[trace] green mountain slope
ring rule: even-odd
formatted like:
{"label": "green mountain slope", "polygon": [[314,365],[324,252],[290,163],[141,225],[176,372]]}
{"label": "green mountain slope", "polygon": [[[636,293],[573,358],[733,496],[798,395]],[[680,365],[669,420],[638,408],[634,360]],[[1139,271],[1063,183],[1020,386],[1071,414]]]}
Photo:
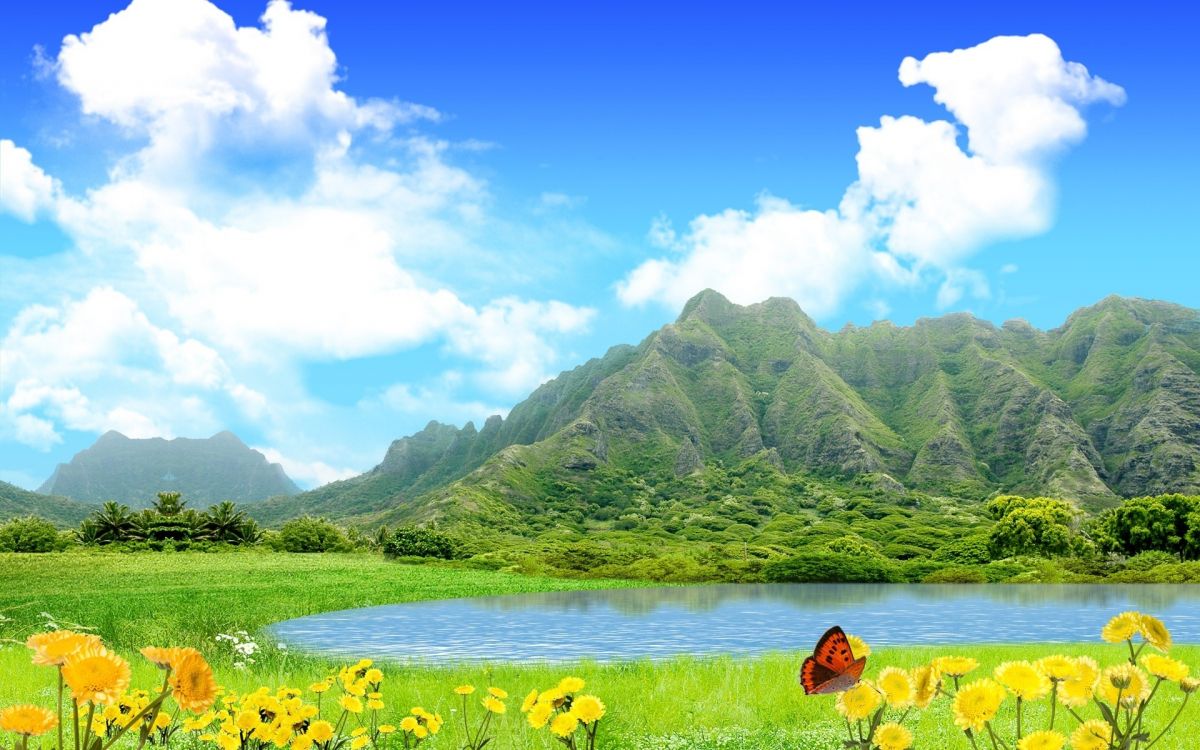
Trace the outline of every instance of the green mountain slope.
{"label": "green mountain slope", "polygon": [[[831,333],[818,328],[792,300],[774,299],[746,307],[708,290],[690,300],[677,320],[652,334],[636,347],[619,347],[543,385],[505,419],[491,417],[482,430],[434,424],[393,444],[380,465],[363,476],[259,506],[258,517],[271,522],[302,513],[317,513],[364,524],[416,522],[470,523],[519,533],[565,521],[581,527],[615,528],[713,513],[713,502],[775,488],[865,482],[902,502],[917,495],[956,497],[976,501],[1000,491],[1061,496],[1091,507],[1109,506],[1123,496],[1172,491],[1200,493],[1200,313],[1167,303],[1113,297],[1074,313],[1061,328],[1042,332],[1019,320],[998,327],[963,313],[919,321],[909,328],[883,323]],[[786,500],[775,496],[761,507],[788,513]]]}
{"label": "green mountain slope", "polygon": [[114,499],[134,507],[146,507],[159,491],[179,491],[195,508],[226,500],[247,503],[282,494],[294,494],[300,491],[279,465],[270,463],[261,453],[248,447],[230,432],[221,432],[207,439],[131,439],[112,431],[101,436],[92,446],[76,454],[69,463],[59,465],[53,474],[39,489],[41,493],[61,495],[78,501],[96,503]]}
{"label": "green mountain slope", "polygon": [[13,518],[30,515],[37,515],[63,527],[74,527],[94,509],[92,505],[77,502],[64,497],[46,495],[28,491],[0,480],[0,522]]}

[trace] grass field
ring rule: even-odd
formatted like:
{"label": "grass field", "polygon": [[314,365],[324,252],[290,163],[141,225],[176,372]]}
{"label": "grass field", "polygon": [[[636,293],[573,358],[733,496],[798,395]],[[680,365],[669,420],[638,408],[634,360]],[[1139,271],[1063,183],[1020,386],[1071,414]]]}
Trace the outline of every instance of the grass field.
{"label": "grass field", "polygon": [[[319,556],[243,553],[209,554],[140,554],[33,556],[0,555],[0,612],[12,620],[0,625],[0,636],[19,637],[38,624],[41,611],[93,627],[135,664],[135,683],[150,686],[155,674],[135,652],[142,645],[196,645],[212,656],[221,682],[234,690],[287,684],[304,688],[335,666],[326,660],[289,654],[264,645],[264,657],[250,669],[236,670],[212,638],[236,628],[253,632],[269,622],[318,611],[420,599],[617,585],[621,582],[569,581],[386,563],[369,555]],[[443,713],[449,724],[431,748],[461,748],[462,735],[452,687],[465,682],[503,687],[514,696],[493,750],[538,750],[559,747],[547,734],[528,731],[515,707],[531,688],[546,688],[568,673],[584,678],[608,706],[602,747],[612,750],[835,750],[843,737],[830,697],[805,697],[795,682],[801,653],[746,659],[687,659],[619,664],[505,665],[436,668],[386,667],[385,700],[398,714],[414,704]],[[31,665],[23,646],[0,647],[0,706],[32,699],[49,706],[55,672]],[[955,647],[951,652],[972,655],[983,663],[981,674],[1004,660],[1034,658],[1054,652],[1094,655],[1103,665],[1124,658],[1120,648],[1099,643],[1065,647],[1035,646]],[[920,748],[969,749],[968,743],[954,728],[944,699],[915,723]],[[888,665],[912,667],[947,652],[944,648],[880,648],[870,657],[869,675]],[[1164,750],[1189,750],[1200,746],[1200,705],[1190,706],[1171,737],[1155,746]],[[1200,647],[1182,646],[1171,653],[1187,662],[1200,665]],[[1159,725],[1175,704],[1160,703],[1149,719]],[[1027,713],[1027,726],[1045,724],[1037,710]]]}

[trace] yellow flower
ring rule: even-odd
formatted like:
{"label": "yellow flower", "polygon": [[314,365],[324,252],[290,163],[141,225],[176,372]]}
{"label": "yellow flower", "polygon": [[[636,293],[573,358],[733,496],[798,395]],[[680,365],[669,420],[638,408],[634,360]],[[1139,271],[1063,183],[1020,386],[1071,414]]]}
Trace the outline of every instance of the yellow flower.
{"label": "yellow flower", "polygon": [[193,713],[201,713],[208,710],[213,704],[216,698],[217,686],[210,666],[198,651],[183,652],[174,664],[169,679],[169,684],[172,689],[172,696],[180,707]]}
{"label": "yellow flower", "polygon": [[914,706],[920,709],[926,709],[937,695],[940,687],[941,676],[937,668],[931,665],[914,668],[910,673],[914,688]]}
{"label": "yellow flower", "polygon": [[1195,692],[1200,686],[1200,680],[1192,677],[1186,677],[1180,681],[1180,689],[1185,693],[1189,694]]}
{"label": "yellow flower", "polygon": [[1160,620],[1150,615],[1142,614],[1139,619],[1139,631],[1145,640],[1154,648],[1165,653],[1171,648],[1172,640],[1170,632]]}
{"label": "yellow flower", "polygon": [[85,646],[69,655],[62,668],[62,675],[77,703],[110,703],[118,699],[127,688],[130,682],[131,671],[128,662],[119,656],[108,651],[104,647],[93,643]]}
{"label": "yellow flower", "polygon": [[888,705],[897,708],[905,708],[913,704],[914,696],[914,684],[906,671],[893,667],[888,667],[880,672],[876,681],[876,685],[883,693]]}
{"label": "yellow flower", "polygon": [[239,738],[231,734],[221,733],[217,739],[217,743],[221,750],[237,750],[241,744]]}
{"label": "yellow flower", "polygon": [[102,645],[100,638],[94,635],[78,633],[68,630],[58,630],[32,635],[27,639],[26,644],[33,652],[32,660],[34,664],[48,666],[63,666],[66,660],[70,655],[87,646],[94,646],[98,647]]}
{"label": "yellow flower", "polygon": [[360,750],[366,746],[371,741],[367,736],[362,736],[355,738],[351,741],[350,746],[351,750]]}
{"label": "yellow flower", "polygon": [[422,725],[418,725],[413,731],[413,735],[418,739],[423,739],[427,737],[430,732],[426,727]]}
{"label": "yellow flower", "polygon": [[564,713],[555,717],[550,726],[550,731],[558,737],[567,737],[574,733],[578,726],[578,719],[570,713]]}
{"label": "yellow flower", "polygon": [[1174,659],[1156,654],[1148,654],[1142,658],[1142,666],[1153,676],[1172,682],[1179,682],[1189,675],[1189,665]]}
{"label": "yellow flower", "polygon": [[1071,736],[1070,741],[1071,750],[1107,750],[1110,744],[1111,732],[1111,727],[1109,723],[1098,719],[1094,719],[1085,722],[1077,727]]}
{"label": "yellow flower", "polygon": [[1017,742],[1017,750],[1062,750],[1066,742],[1066,738],[1058,732],[1045,730],[1032,732]]}
{"label": "yellow flower", "polygon": [[466,696],[470,695],[475,692],[475,688],[471,685],[461,685],[453,689],[455,693],[461,696]]}
{"label": "yellow flower", "polygon": [[1089,657],[1079,657],[1073,660],[1074,672],[1060,684],[1057,694],[1057,699],[1065,706],[1072,708],[1079,708],[1089,703],[1095,691],[1100,674],[1099,666],[1095,660]]}
{"label": "yellow flower", "polygon": [[361,700],[357,697],[351,695],[341,696],[340,703],[341,707],[346,711],[357,715],[363,711],[363,705]]}
{"label": "yellow flower", "polygon": [[1118,643],[1130,639],[1139,632],[1141,624],[1141,613],[1129,611],[1114,616],[1102,629],[1101,636],[1104,641],[1111,643]]}
{"label": "yellow flower", "polygon": [[183,727],[185,731],[200,731],[205,729],[215,720],[215,715],[211,710],[199,716],[194,718],[185,719],[183,723]]}
{"label": "yellow flower", "polygon": [[1051,688],[1051,683],[1048,677],[1040,671],[1032,663],[1025,661],[1004,662],[995,669],[994,678],[1017,697],[1026,701],[1039,699],[1048,694]]}
{"label": "yellow flower", "polygon": [[376,668],[373,668],[366,671],[364,678],[366,682],[373,684],[378,684],[382,682],[384,678],[382,671]]}
{"label": "yellow flower", "polygon": [[530,726],[535,729],[540,729],[545,726],[554,710],[552,703],[546,702],[538,702],[531,710],[528,714],[527,719]]}
{"label": "yellow flower", "polygon": [[323,693],[329,690],[332,685],[326,681],[320,681],[310,685],[308,689],[310,692],[318,694]]}
{"label": "yellow flower", "polygon": [[411,733],[419,724],[417,719],[411,715],[401,720],[400,725],[399,724],[401,730]]}
{"label": "yellow flower", "polygon": [[865,718],[878,707],[881,701],[881,696],[877,689],[868,682],[863,681],[846,691],[839,693],[835,705],[836,710],[847,719],[854,721]]}
{"label": "yellow flower", "polygon": [[855,635],[847,634],[847,639],[851,648],[852,655],[857,659],[871,655],[871,647],[862,639]]}
{"label": "yellow flower", "polygon": [[951,677],[960,677],[964,676],[977,668],[979,664],[977,660],[969,657],[954,656],[936,657],[932,663],[934,668],[943,675]]}
{"label": "yellow flower", "polygon": [[568,694],[577,692],[583,689],[585,685],[584,680],[576,677],[565,677],[558,683],[558,689],[564,693]]}
{"label": "yellow flower", "polygon": [[606,709],[603,703],[598,697],[591,695],[583,695],[575,699],[572,704],[571,712],[581,723],[590,724],[600,719],[605,715]]}
{"label": "yellow flower", "polygon": [[1146,700],[1150,692],[1150,685],[1147,676],[1134,665],[1126,663],[1109,667],[1103,671],[1096,692],[1100,698],[1111,705],[1116,705],[1119,695],[1122,706],[1135,706]]}
{"label": "yellow flower", "polygon": [[165,648],[149,646],[141,649],[141,654],[158,667],[162,669],[174,669],[177,663],[184,657],[191,654],[200,653],[193,648]]}
{"label": "yellow flower", "polygon": [[520,709],[522,713],[527,713],[537,704],[539,693],[535,688],[527,695],[522,704]]}
{"label": "yellow flower", "polygon": [[1050,679],[1056,682],[1062,682],[1074,675],[1076,671],[1076,660],[1063,655],[1052,655],[1040,659],[1037,663],[1038,669]]}
{"label": "yellow flower", "polygon": [[385,735],[394,733],[396,730],[396,726],[389,724],[380,724],[377,728],[380,734],[384,734]]}
{"label": "yellow flower", "polygon": [[351,733],[351,737],[358,737],[363,735],[367,733],[367,728],[361,726],[354,729]]}
{"label": "yellow flower", "polygon": [[379,699],[369,699],[366,704],[366,707],[371,710],[380,710],[384,709],[385,705],[383,701]]}
{"label": "yellow flower", "polygon": [[961,688],[955,696],[953,704],[956,725],[963,730],[981,731],[986,723],[995,717],[1005,697],[1005,689],[992,680],[984,678],[970,683]]}
{"label": "yellow flower", "polygon": [[311,723],[306,732],[307,735],[316,742],[326,742],[332,738],[334,730],[333,726],[329,721],[321,720]]}
{"label": "yellow flower", "polygon": [[910,730],[895,722],[881,724],[876,730],[874,736],[875,746],[882,750],[907,750],[912,747],[913,736]]}
{"label": "yellow flower", "polygon": [[58,726],[58,718],[53,712],[38,706],[25,704],[11,706],[0,711],[0,729],[28,737],[43,735]]}
{"label": "yellow flower", "polygon": [[291,741],[290,750],[311,750],[314,744],[314,741],[306,735],[296,735]]}
{"label": "yellow flower", "polygon": [[489,694],[496,698],[500,699],[504,699],[508,698],[509,694],[502,689],[495,687],[489,687],[487,690]]}
{"label": "yellow flower", "polygon": [[483,699],[482,704],[489,712],[496,714],[504,714],[506,711],[506,705],[501,701],[494,697],[489,695]]}

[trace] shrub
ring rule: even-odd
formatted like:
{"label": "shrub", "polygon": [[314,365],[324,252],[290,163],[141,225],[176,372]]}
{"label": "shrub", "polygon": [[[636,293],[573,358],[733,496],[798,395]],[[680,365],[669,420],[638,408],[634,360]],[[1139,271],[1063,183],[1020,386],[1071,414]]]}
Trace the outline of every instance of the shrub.
{"label": "shrub", "polygon": [[763,578],[770,582],[894,582],[899,580],[899,575],[890,562],[878,557],[837,554],[825,554],[803,553],[790,558],[769,563],[763,569]]}
{"label": "shrub", "polygon": [[286,522],[271,539],[272,545],[277,549],[288,552],[311,553],[349,551],[351,547],[341,528],[323,518],[315,518],[306,516]]}
{"label": "shrub", "polygon": [[457,541],[451,537],[435,530],[416,527],[401,527],[394,532],[383,543],[383,554],[392,557],[413,557],[451,559],[457,557],[459,545]]}
{"label": "shrub", "polygon": [[985,583],[989,580],[983,573],[976,569],[964,567],[948,567],[930,573],[923,579],[925,583]]}
{"label": "shrub", "polygon": [[0,551],[30,553],[47,553],[65,549],[67,543],[52,524],[45,520],[34,516],[13,519],[0,527]]}
{"label": "shrub", "polygon": [[962,565],[968,565],[987,564],[991,559],[988,537],[984,535],[977,535],[962,538],[940,547],[933,553],[932,559]]}

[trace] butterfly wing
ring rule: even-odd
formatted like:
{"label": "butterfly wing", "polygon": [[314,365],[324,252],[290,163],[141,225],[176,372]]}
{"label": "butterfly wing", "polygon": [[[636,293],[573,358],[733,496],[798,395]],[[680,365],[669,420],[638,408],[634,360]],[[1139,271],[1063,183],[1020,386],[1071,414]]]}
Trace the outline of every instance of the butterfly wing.
{"label": "butterfly wing", "polygon": [[806,694],[821,694],[845,691],[858,683],[865,668],[866,657],[855,658],[848,640],[840,627],[835,626],[827,631],[818,642],[813,655],[805,659],[800,674],[800,682]]}

